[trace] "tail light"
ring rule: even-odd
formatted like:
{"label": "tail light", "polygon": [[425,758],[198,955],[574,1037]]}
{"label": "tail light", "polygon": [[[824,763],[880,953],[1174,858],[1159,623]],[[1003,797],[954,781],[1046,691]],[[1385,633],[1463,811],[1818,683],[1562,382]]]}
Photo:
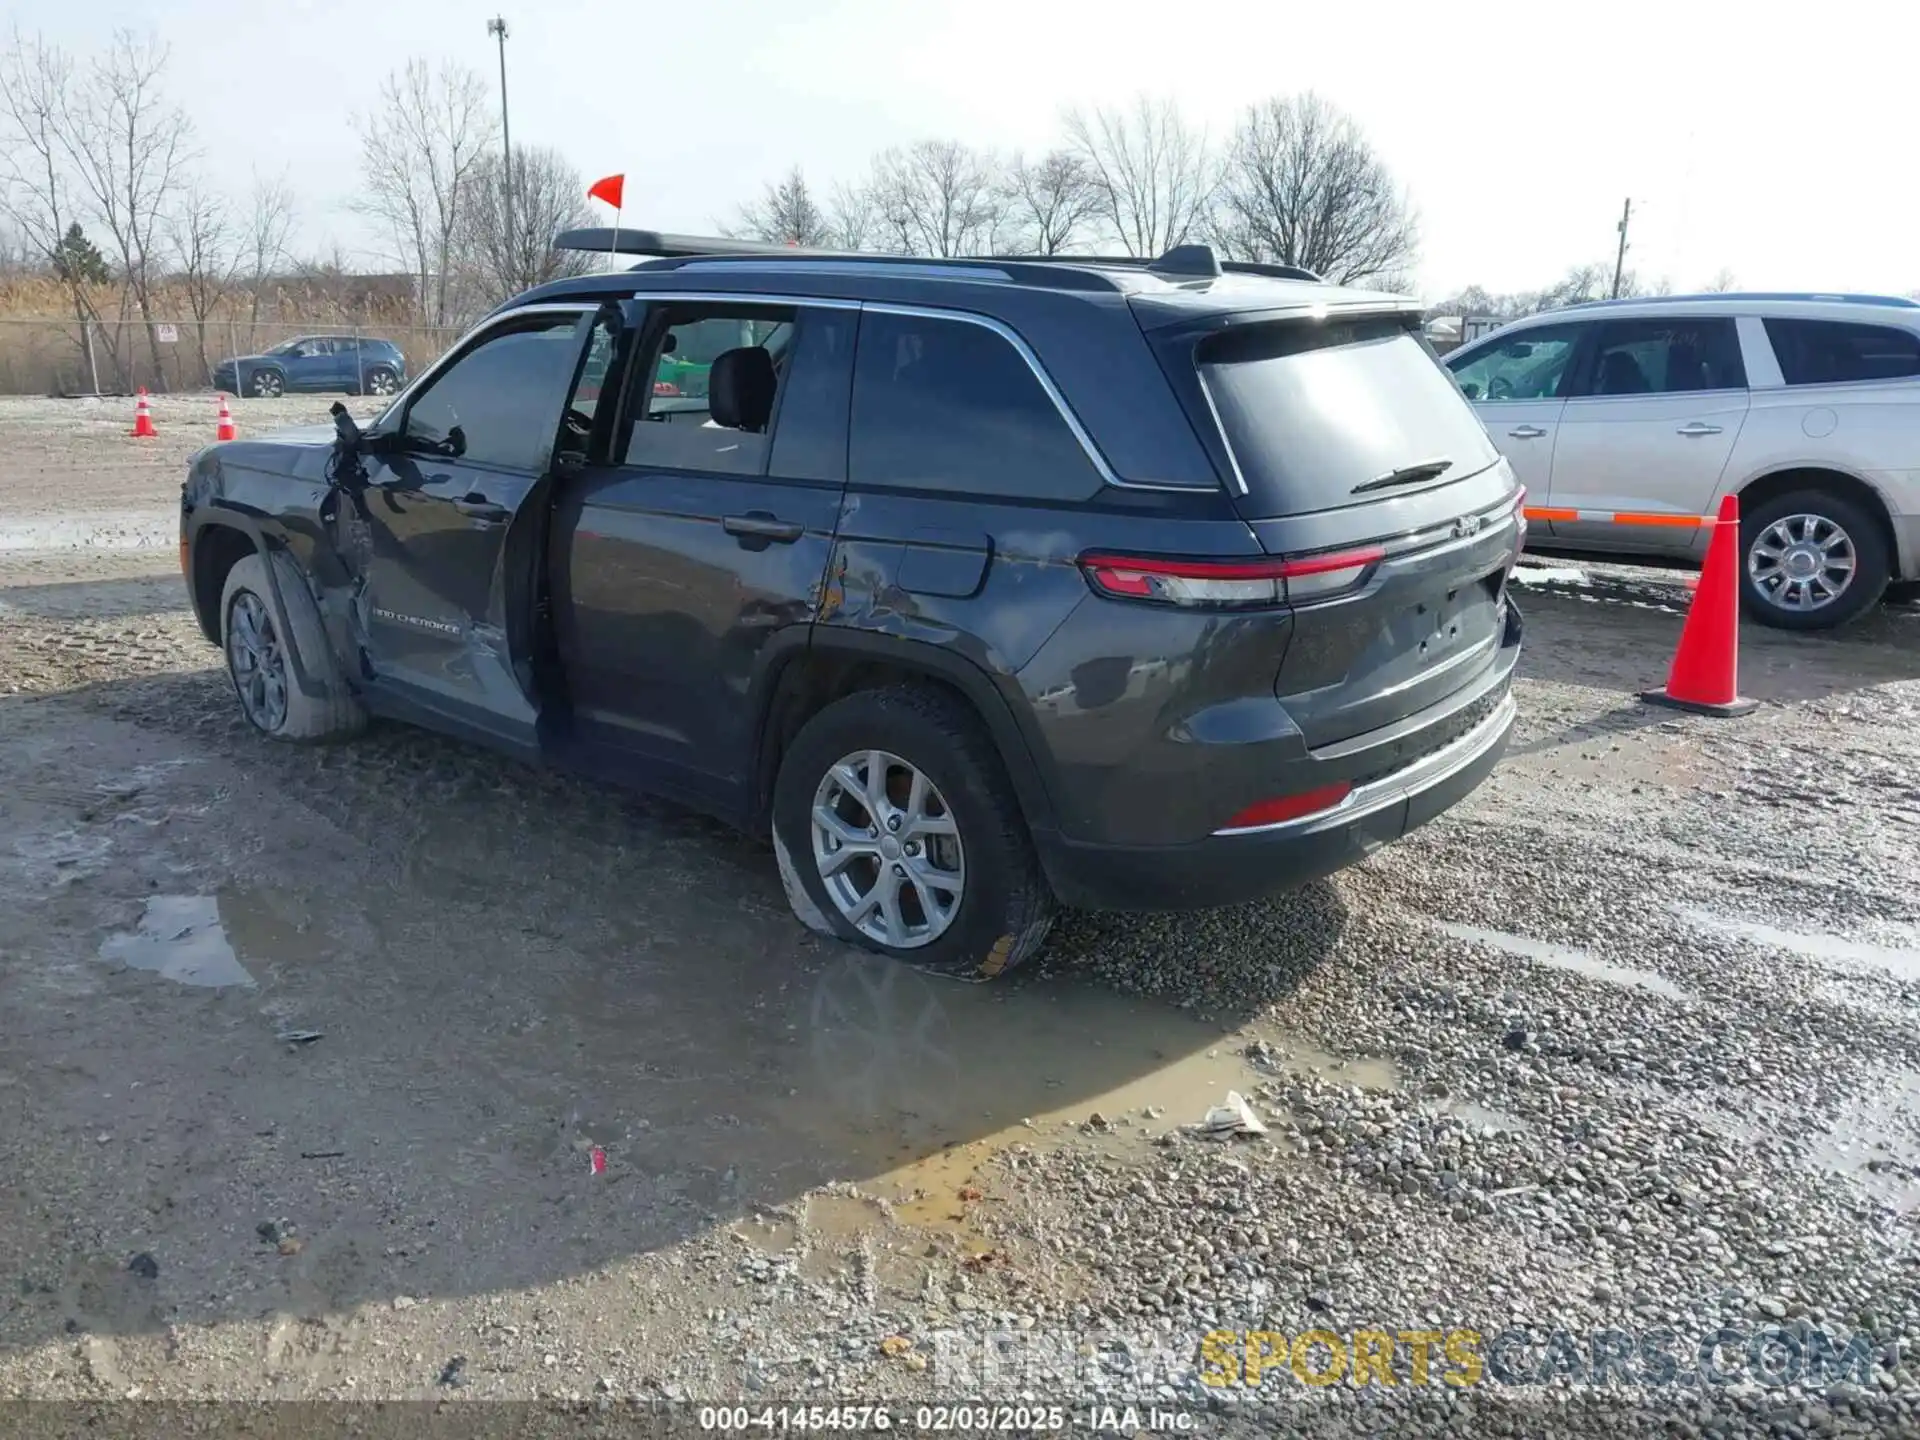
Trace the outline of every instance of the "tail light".
{"label": "tail light", "polygon": [[1528,522],[1526,508],[1527,491],[1525,486],[1521,486],[1514,502],[1514,513],[1517,531],[1516,551],[1524,549],[1528,531]]}
{"label": "tail light", "polygon": [[1148,601],[1192,608],[1249,608],[1324,598],[1358,586],[1385,554],[1381,546],[1306,556],[1223,562],[1093,553],[1080,556],[1079,565],[1095,592],[1117,599]]}

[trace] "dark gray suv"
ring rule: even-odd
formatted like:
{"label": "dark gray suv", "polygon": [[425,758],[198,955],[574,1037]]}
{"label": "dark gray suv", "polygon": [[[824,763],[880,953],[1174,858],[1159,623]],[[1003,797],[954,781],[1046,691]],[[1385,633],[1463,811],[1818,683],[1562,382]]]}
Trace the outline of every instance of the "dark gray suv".
{"label": "dark gray suv", "polygon": [[364,433],[336,406],[336,429],[227,443],[196,455],[182,493],[183,562],[203,630],[223,648],[244,713],[265,734],[304,741],[350,734],[371,714],[397,717],[677,798],[770,837],[792,907],[814,929],[911,962],[975,978],[1000,974],[1036,951],[1056,907],[1185,908],[1244,902],[1348,865],[1453,804],[1488,774],[1507,742],[1521,625],[1506,588],[1523,536],[1520,486],[1420,336],[1417,305],[1186,247],[1158,260],[915,260],[806,253],[602,230],[562,242],[656,256],[626,272],[558,281],[509,303],[410,385]]}

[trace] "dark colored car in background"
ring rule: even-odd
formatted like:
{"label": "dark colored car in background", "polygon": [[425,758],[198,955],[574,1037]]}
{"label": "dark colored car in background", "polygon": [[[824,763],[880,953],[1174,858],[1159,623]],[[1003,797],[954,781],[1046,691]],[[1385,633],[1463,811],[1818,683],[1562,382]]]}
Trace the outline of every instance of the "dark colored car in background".
{"label": "dark colored car in background", "polygon": [[1453,805],[1488,775],[1508,742],[1521,623],[1507,586],[1524,537],[1523,490],[1421,335],[1417,302],[1331,286],[1284,267],[1224,265],[1203,245],[1147,262],[1085,258],[922,261],[798,252],[714,253],[727,243],[587,230],[571,248],[662,256],[627,271],[554,281],[503,306],[432,366],[362,433],[342,405],[327,429],[216,444],[193,458],[182,492],[181,548],[192,603],[255,729],[284,741],[340,738],[385,715],[668,796],[770,837],[791,908],[812,929],[926,968],[986,979],[1034,954],[1057,908],[1190,909],[1263,897],[1356,862]]}
{"label": "dark colored car in background", "polygon": [[398,392],[407,378],[405,359],[399,347],[389,341],[367,337],[325,335],[294,338],[259,355],[222,359],[213,370],[215,388],[246,397],[269,398],[287,393],[332,393],[390,395]]}

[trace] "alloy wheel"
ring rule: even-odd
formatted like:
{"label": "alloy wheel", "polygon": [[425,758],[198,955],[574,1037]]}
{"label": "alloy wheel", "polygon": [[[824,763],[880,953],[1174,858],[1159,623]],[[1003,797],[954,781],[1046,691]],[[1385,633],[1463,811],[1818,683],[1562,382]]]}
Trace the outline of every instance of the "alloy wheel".
{"label": "alloy wheel", "polygon": [[957,822],[942,794],[927,775],[899,756],[878,749],[852,752],[831,766],[816,789],[811,811],[812,856],[829,899],[847,922],[868,939],[894,949],[916,949],[932,943],[951,927],[965,893],[964,851]]}
{"label": "alloy wheel", "polygon": [[266,733],[277,733],[286,721],[288,692],[285,654],[269,612],[260,597],[250,591],[242,591],[234,598],[229,614],[227,652],[237,692],[249,720]]}
{"label": "alloy wheel", "polygon": [[1781,609],[1799,612],[1819,610],[1838,600],[1851,584],[1858,564],[1855,546],[1847,531],[1827,516],[1803,513],[1781,517],[1761,531],[1748,548],[1747,563],[1749,577],[1758,594]]}

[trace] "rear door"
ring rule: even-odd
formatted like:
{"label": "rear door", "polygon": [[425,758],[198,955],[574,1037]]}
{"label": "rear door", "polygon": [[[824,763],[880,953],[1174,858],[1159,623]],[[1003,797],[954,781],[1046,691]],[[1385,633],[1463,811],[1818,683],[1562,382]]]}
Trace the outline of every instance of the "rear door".
{"label": "rear door", "polygon": [[1446,363],[1515,474],[1537,504],[1544,504],[1549,491],[1555,448],[1565,404],[1565,390],[1581,335],[1591,327],[1572,323],[1530,328],[1447,358]]}
{"label": "rear door", "polygon": [[535,498],[548,478],[558,448],[581,448],[590,419],[567,405],[591,338],[614,323],[593,304],[530,306],[481,329],[428,377],[376,434],[361,483],[348,487],[343,522],[351,540],[341,548],[359,577],[353,618],[366,678],[392,706],[423,711],[443,725],[525,750],[536,748],[539,711],[528,622],[534,603],[530,547],[542,520]]}
{"label": "rear door", "polygon": [[846,471],[848,394],[858,310],[831,302],[659,301],[650,307],[607,463],[586,469],[563,487],[552,540],[555,623],[577,737],[625,753],[656,786],[725,811],[743,803],[751,780],[749,691],[773,643],[811,625],[819,609]]}
{"label": "rear door", "polygon": [[1554,520],[1554,536],[1583,547],[1686,553],[1699,535],[1690,519],[1708,513],[1748,411],[1750,394],[1733,317],[1662,317],[1602,322],[1591,350],[1582,358],[1563,413],[1547,504],[1556,509],[1673,517],[1679,523],[1622,525],[1603,520]]}
{"label": "rear door", "polygon": [[1208,334],[1171,337],[1161,352],[1176,385],[1197,383],[1215,423],[1202,429],[1222,454],[1236,504],[1269,554],[1300,558],[1303,572],[1286,581],[1294,628],[1276,676],[1275,689],[1311,747],[1329,744],[1381,729],[1491,679],[1506,645],[1505,585],[1521,539],[1514,474],[1407,315],[1229,324]]}

